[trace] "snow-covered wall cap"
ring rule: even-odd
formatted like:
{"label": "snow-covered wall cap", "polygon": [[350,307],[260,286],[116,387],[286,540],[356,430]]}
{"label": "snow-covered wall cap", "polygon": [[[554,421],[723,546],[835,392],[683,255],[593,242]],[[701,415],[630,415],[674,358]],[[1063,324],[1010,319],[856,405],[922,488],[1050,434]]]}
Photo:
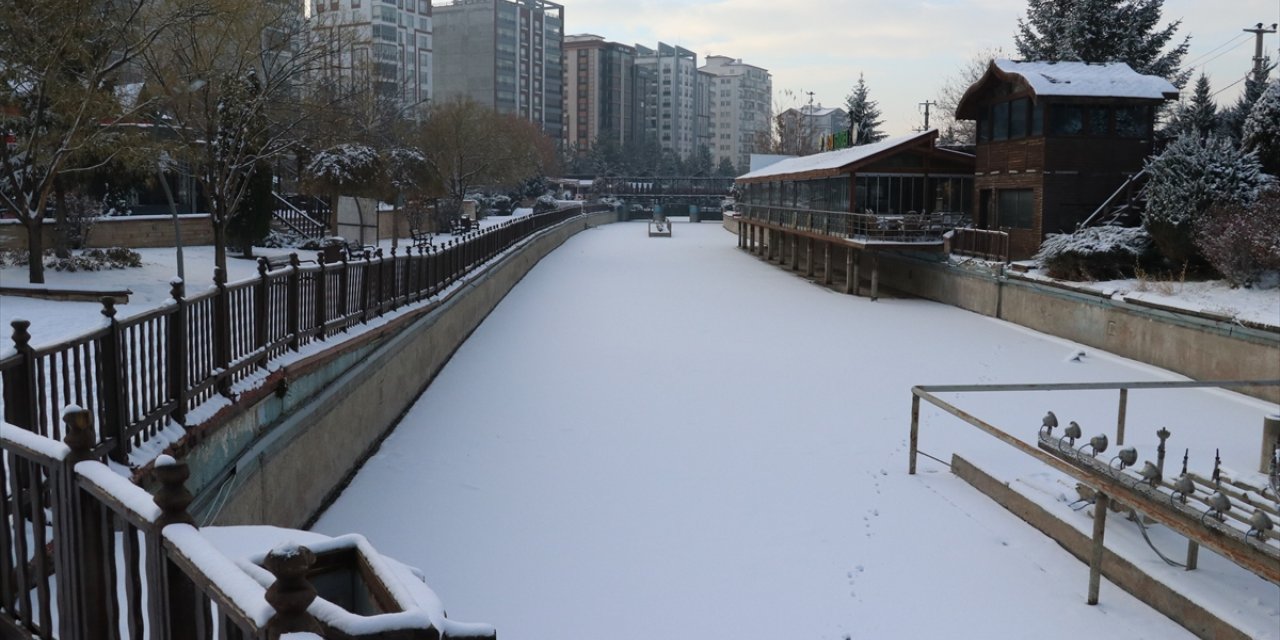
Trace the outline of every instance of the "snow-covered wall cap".
{"label": "snow-covered wall cap", "polygon": [[931,129],[921,132],[886,138],[877,142],[821,153],[785,159],[738,177],[738,181],[749,181],[764,178],[838,169],[901,145],[914,142],[937,135],[937,129]]}
{"label": "snow-covered wall cap", "polygon": [[155,459],[154,464],[155,467],[173,466],[177,464],[176,459],[170,455],[166,454],[162,454]]}
{"label": "snow-covered wall cap", "polygon": [[1123,62],[1096,64],[1077,62],[1014,61],[1006,59],[995,59],[993,65],[1006,74],[1015,74],[1023,78],[1037,96],[1104,97],[1160,100],[1177,97],[1178,89],[1166,79],[1158,76],[1140,74]]}

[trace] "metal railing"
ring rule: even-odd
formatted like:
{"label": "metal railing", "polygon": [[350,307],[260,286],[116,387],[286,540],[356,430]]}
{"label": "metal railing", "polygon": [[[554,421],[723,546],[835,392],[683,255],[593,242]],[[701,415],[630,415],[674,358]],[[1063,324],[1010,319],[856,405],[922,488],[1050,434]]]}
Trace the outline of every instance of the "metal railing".
{"label": "metal railing", "polygon": [[855,239],[871,242],[940,244],[944,233],[955,227],[963,219],[963,214],[949,212],[920,214],[910,213],[898,215],[828,211],[738,202],[736,206],[742,219],[760,222],[782,228],[842,238]]}

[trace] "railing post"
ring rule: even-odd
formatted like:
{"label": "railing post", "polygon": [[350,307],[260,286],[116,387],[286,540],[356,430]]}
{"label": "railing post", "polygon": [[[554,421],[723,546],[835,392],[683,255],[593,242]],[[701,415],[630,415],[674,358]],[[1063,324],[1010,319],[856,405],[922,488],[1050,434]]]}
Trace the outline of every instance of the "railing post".
{"label": "railing post", "polygon": [[909,443],[909,474],[912,475],[916,474],[918,445],[920,406],[920,396],[916,394],[913,389],[912,399],[910,432]]}
{"label": "railing post", "polygon": [[291,350],[297,352],[300,347],[300,315],[301,311],[300,270],[300,261],[296,252],[290,254],[290,271],[287,282],[286,325],[290,337],[288,345]]}
{"label": "railing post", "polygon": [[390,309],[393,311],[399,307],[399,302],[400,288],[398,285],[399,265],[398,263],[397,248],[393,246],[390,251],[390,256],[391,266],[389,280],[390,278]]}
{"label": "railing post", "polygon": [[377,277],[375,278],[376,288],[375,298],[377,307],[376,310],[378,316],[383,315],[385,304],[384,294],[385,288],[385,259],[381,248],[379,247],[375,252],[378,259],[377,266]]}
{"label": "railing post", "polygon": [[1096,500],[1094,506],[1094,517],[1087,604],[1094,605],[1098,604],[1101,573],[1101,567],[1105,550],[1104,541],[1106,515],[1109,508],[1110,500],[1108,495],[1100,491],[1096,495]]}
{"label": "railing post", "polygon": [[230,397],[231,378],[227,373],[231,360],[231,324],[230,301],[226,286],[227,278],[226,270],[215,266],[214,275],[216,293],[213,300],[214,316],[213,330],[215,366],[222,370],[218,375],[216,386],[219,393],[224,396]]}
{"label": "railing post", "polygon": [[268,263],[265,257],[259,257],[258,262],[258,271],[259,279],[255,286],[254,323],[254,344],[259,353],[257,367],[265,367],[268,359],[266,348],[268,341],[269,293]]}
{"label": "railing post", "polygon": [[151,628],[159,631],[158,637],[168,640],[178,640],[197,637],[197,624],[196,589],[190,578],[168,558],[163,539],[163,529],[170,524],[186,524],[195,526],[194,518],[186,511],[193,498],[184,485],[190,473],[186,463],[177,461],[167,454],[156,459],[153,469],[153,475],[161,485],[153,500],[162,511],[152,530],[146,531],[149,611],[151,615]]}
{"label": "railing post", "polygon": [[321,253],[317,255],[318,268],[314,280],[314,294],[315,326],[317,338],[323,341],[326,337],[326,321],[328,317],[327,298],[327,283],[326,264],[324,255]]}
{"label": "railing post", "polygon": [[62,637],[92,640],[111,637],[107,601],[102,590],[107,581],[106,559],[104,552],[104,524],[99,503],[79,491],[75,466],[78,462],[94,460],[91,451],[96,439],[89,410],[77,408],[64,411],[64,441],[71,451],[63,464],[60,478],[62,497],[53,506],[59,512],[55,517],[55,544],[65,552],[61,559],[55,552],[55,571],[59,581],[59,603],[76,614],[62,616]]}
{"label": "railing post", "polygon": [[364,267],[361,290],[361,319],[362,323],[367,323],[371,315],[373,283],[373,276],[372,253],[367,251],[363,253],[364,261]]}
{"label": "railing post", "polygon": [[267,640],[277,640],[285,633],[303,632],[321,633],[322,629],[316,619],[306,611],[317,596],[317,592],[307,579],[307,572],[315,561],[315,555],[305,546],[284,544],[270,550],[262,565],[275,576],[276,580],[266,591],[265,599],[276,610],[266,626]]}
{"label": "railing post", "polygon": [[188,396],[186,379],[189,359],[188,303],[185,297],[185,282],[180,278],[174,278],[171,282],[171,296],[175,303],[175,309],[170,318],[167,341],[169,397],[175,401],[176,406],[170,414],[170,419],[177,423],[185,426]]}
{"label": "railing post", "polygon": [[10,324],[13,329],[12,338],[15,350],[23,358],[20,365],[0,372],[0,380],[3,384],[4,420],[10,424],[32,431],[37,431],[36,422],[36,397],[35,393],[36,363],[34,351],[30,345],[29,320],[15,319]]}
{"label": "railing post", "polygon": [[1124,445],[1128,390],[1126,387],[1119,390],[1119,401],[1117,421],[1116,442],[1117,447]]}
{"label": "railing post", "polygon": [[108,330],[101,342],[99,355],[101,375],[100,379],[102,415],[102,422],[100,426],[100,437],[103,441],[110,439],[113,443],[108,455],[113,461],[127,463],[128,444],[123,436],[127,420],[126,412],[127,402],[123,373],[123,359],[121,334],[116,316],[115,301],[111,296],[104,296],[99,299],[103,306],[101,312],[108,320],[109,325]]}
{"label": "railing post", "polygon": [[342,251],[339,258],[341,263],[338,275],[339,283],[338,288],[340,293],[337,305],[337,313],[339,317],[343,319],[342,331],[346,332],[346,319],[348,314],[349,286],[349,276],[350,266],[348,259],[347,252]]}

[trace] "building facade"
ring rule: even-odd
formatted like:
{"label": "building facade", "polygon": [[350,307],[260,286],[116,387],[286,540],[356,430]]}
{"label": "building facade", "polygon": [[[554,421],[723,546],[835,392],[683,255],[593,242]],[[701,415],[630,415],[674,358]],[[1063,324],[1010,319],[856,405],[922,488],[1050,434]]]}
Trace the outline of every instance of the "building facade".
{"label": "building facade", "polygon": [[1164,78],[1139,74],[1123,63],[1091,64],[1076,62],[1021,62],[995,59],[982,77],[966,91],[956,108],[956,119],[977,121],[975,184],[976,198],[976,227],[1009,232],[1011,253],[1016,260],[1035,254],[1046,234],[1070,232],[1140,170],[1153,149],[1153,132],[1156,109],[1165,101],[1178,97],[1177,89]]}
{"label": "building facade", "polygon": [[635,66],[644,69],[654,84],[650,96],[654,104],[648,110],[650,118],[645,124],[645,135],[656,142],[662,150],[674,152],[682,158],[687,158],[694,151],[697,138],[695,129],[697,120],[696,102],[697,58],[695,53],[682,47],[659,43],[656,50],[637,44]]}
{"label": "building facade", "polygon": [[744,169],[750,166],[750,154],[770,135],[772,103],[772,75],[764,69],[727,56],[712,55],[706,58],[706,63],[702,68],[714,82],[710,89],[710,132],[713,159],[717,164],[725,157],[736,167]]}
{"label": "building facade", "polygon": [[433,10],[434,39],[433,74],[435,99],[443,101],[463,97],[503,113],[515,114],[536,124],[557,143],[565,138],[565,94],[564,15],[563,6],[543,0],[454,0],[450,3],[438,4]]}
{"label": "building facade", "polygon": [[848,130],[849,126],[848,114],[844,109],[808,105],[798,108],[789,108],[777,116],[777,123],[782,153],[792,155],[806,155],[830,149],[824,147],[824,141],[829,140],[839,132]]}
{"label": "building facade", "polygon": [[406,110],[429,103],[433,96],[432,68],[433,60],[433,18],[431,0],[308,0],[309,10],[334,43],[330,69],[331,79],[359,90],[367,86],[377,96],[396,100]]}
{"label": "building facade", "polygon": [[570,35],[565,38],[566,76],[565,89],[566,140],[571,148],[583,154],[601,140],[608,140],[620,146],[635,139],[638,114],[637,84],[635,74],[635,49],[629,46],[605,41],[602,37],[590,34]]}

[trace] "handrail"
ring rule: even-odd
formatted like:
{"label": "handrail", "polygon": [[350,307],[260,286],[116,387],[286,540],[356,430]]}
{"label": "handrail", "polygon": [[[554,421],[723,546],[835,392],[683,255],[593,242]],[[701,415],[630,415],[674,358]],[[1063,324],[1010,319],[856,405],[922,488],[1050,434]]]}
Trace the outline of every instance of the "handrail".
{"label": "handrail", "polygon": [[1092,213],[1083,221],[1076,228],[1081,229],[1089,227],[1095,219],[1111,206],[1117,197],[1122,193],[1126,192],[1131,184],[1146,174],[1145,168],[1131,176]]}

